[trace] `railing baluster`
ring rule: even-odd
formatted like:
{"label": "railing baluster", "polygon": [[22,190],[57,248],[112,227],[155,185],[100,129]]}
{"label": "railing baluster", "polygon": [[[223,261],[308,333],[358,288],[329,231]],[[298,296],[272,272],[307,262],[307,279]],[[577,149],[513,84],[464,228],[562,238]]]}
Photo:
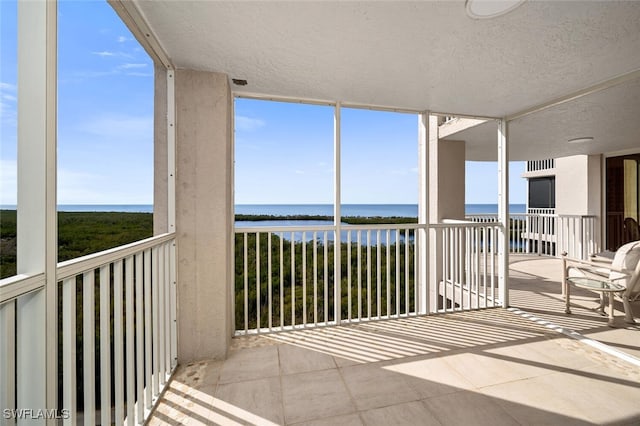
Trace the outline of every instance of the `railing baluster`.
{"label": "railing baluster", "polygon": [[371,271],[371,230],[367,230],[367,318],[370,319],[371,317]]}
{"label": "railing baluster", "polygon": [[268,231],[268,250],[267,254],[268,260],[267,259],[268,265],[268,327],[271,332],[272,329],[272,318],[273,314],[272,309],[272,253],[271,255],[272,249],[272,233]]}
{"label": "railing baluster", "polygon": [[134,347],[134,315],[133,294],[134,288],[133,275],[133,256],[128,256],[125,261],[125,317],[126,325],[125,329],[126,347],[126,398],[127,404],[126,408],[127,418],[127,423],[131,426],[135,424],[135,388]]}
{"label": "railing baluster", "polygon": [[151,304],[152,294],[151,286],[152,280],[152,249],[147,249],[144,253],[144,329],[145,349],[144,353],[145,357],[145,409],[150,409],[152,404],[152,384],[153,376],[152,339],[153,326],[152,323],[152,302]]}
{"label": "railing baluster", "polygon": [[279,258],[280,266],[280,287],[279,291],[280,309],[280,327],[284,327],[285,323],[284,314],[284,233],[280,233],[280,254]]}
{"label": "railing baluster", "polygon": [[395,261],[396,259],[395,270],[396,274],[395,279],[395,289],[396,297],[395,295],[396,302],[395,315],[399,317],[400,313],[401,306],[400,301],[400,229],[396,227],[395,232]]}
{"label": "railing baluster", "polygon": [[113,281],[114,290],[114,362],[115,412],[115,416],[114,420],[116,424],[122,424],[124,421],[124,373],[123,320],[123,279],[122,260],[117,260],[113,265],[114,283]]}
{"label": "railing baluster", "polygon": [[348,321],[351,322],[352,318],[352,292],[351,288],[352,284],[352,264],[351,241],[351,232],[350,229],[347,233],[347,266],[346,264],[347,272],[347,293],[348,309],[347,313]]}
{"label": "railing baluster", "polygon": [[94,294],[94,270],[83,273],[83,371],[84,407],[83,418],[86,423],[91,423],[95,422],[95,339],[95,321],[94,317],[95,313]]}
{"label": "railing baluster", "polygon": [[[63,343],[63,362],[62,366],[63,378],[63,392],[62,397],[63,405],[69,412],[69,417],[63,420],[63,425],[75,425],[77,422],[77,394],[76,362],[77,358],[76,347],[76,277],[65,278],[63,282],[62,293],[63,303],[62,307],[63,323],[62,327],[63,331],[62,335]],[[11,303],[12,307],[7,313],[14,317],[15,313],[13,307],[15,303]],[[15,341],[14,336],[3,335],[6,340],[7,336],[11,341]],[[4,308],[10,304],[0,305],[0,311],[7,308]]]}
{"label": "railing baluster", "polygon": [[313,272],[314,276],[313,289],[313,298],[314,320],[314,325],[317,325],[318,320],[317,315],[318,300],[317,295],[318,272],[317,249],[317,232],[314,231],[313,236],[314,240],[313,245]]}
{"label": "railing baluster", "polygon": [[291,247],[291,251],[290,255],[291,259],[291,325],[295,327],[295,283],[296,279],[295,274],[295,236],[293,230],[291,233],[291,241],[290,243]]}
{"label": "railing baluster", "polygon": [[248,235],[245,231],[243,234],[243,261],[244,295],[243,299],[244,303],[244,329],[246,333],[248,330],[248,297],[249,299],[248,292]]}
{"label": "railing baluster", "polygon": [[307,246],[306,232],[303,231],[302,236],[302,299],[302,306],[303,310],[302,315],[302,325],[305,326],[307,325],[307,263],[306,244]]}
{"label": "railing baluster", "polygon": [[391,303],[391,289],[390,280],[391,276],[390,274],[391,270],[390,265],[390,231],[391,230],[387,229],[386,234],[386,246],[385,250],[386,256],[386,311],[386,317],[388,318],[390,317]]}
{"label": "railing baluster", "polygon": [[159,276],[159,254],[157,248],[152,248],[152,261],[153,263],[151,289],[152,295],[152,301],[151,305],[152,311],[152,361],[153,389],[152,393],[154,398],[158,395],[160,390],[159,383],[159,349],[158,345],[159,341],[159,315],[158,308],[159,292],[158,288]]}
{"label": "railing baluster", "polygon": [[261,285],[261,275],[260,266],[262,257],[260,251],[260,233],[256,231],[256,303],[256,329],[259,333],[261,324],[260,317]]}
{"label": "railing baluster", "polygon": [[111,424],[111,290],[110,267],[108,264],[100,267],[99,282],[100,280],[100,377],[101,389],[100,396],[101,424],[107,425]]}
{"label": "railing baluster", "polygon": [[324,253],[324,274],[323,278],[324,286],[324,321],[325,325],[329,323],[328,310],[328,288],[329,284],[328,282],[329,278],[328,271],[328,244],[327,231],[324,231],[323,235]]}
{"label": "railing baluster", "polygon": [[143,253],[138,253],[135,257],[136,278],[135,279],[135,309],[136,313],[135,317],[136,357],[136,387],[137,411],[136,413],[137,423],[142,423],[144,419],[144,351],[143,346],[144,342],[143,303],[144,298],[143,293],[144,272],[143,265]]}
{"label": "railing baluster", "polygon": [[405,265],[404,269],[405,273],[405,313],[408,315],[410,312],[410,292],[409,279],[410,273],[409,264],[409,260],[410,238],[409,229],[405,229],[405,240],[404,249],[405,257],[404,255]]}
{"label": "railing baluster", "polygon": [[357,262],[357,274],[358,292],[357,296],[358,302],[358,319],[360,320],[362,317],[362,269],[361,248],[362,250],[361,243],[361,230],[357,230]]}
{"label": "railing baluster", "polygon": [[165,334],[165,339],[164,354],[165,360],[164,381],[166,382],[170,376],[171,368],[171,321],[172,317],[171,314],[170,285],[171,276],[170,273],[170,243],[166,242],[163,247],[164,249],[164,266],[165,270],[164,291],[165,298],[164,299],[164,318],[165,326],[164,330]]}
{"label": "railing baluster", "polygon": [[164,266],[165,264],[165,253],[162,246],[158,247],[159,257],[159,269],[158,292],[159,296],[158,305],[159,349],[158,351],[159,367],[159,384],[163,386],[166,381],[166,377],[165,373],[166,369],[165,356],[165,340],[166,335],[164,310],[165,302],[165,291],[166,271]]}
{"label": "railing baluster", "polygon": [[381,317],[381,255],[381,239],[380,230],[377,230],[376,235],[376,317],[379,318]]}

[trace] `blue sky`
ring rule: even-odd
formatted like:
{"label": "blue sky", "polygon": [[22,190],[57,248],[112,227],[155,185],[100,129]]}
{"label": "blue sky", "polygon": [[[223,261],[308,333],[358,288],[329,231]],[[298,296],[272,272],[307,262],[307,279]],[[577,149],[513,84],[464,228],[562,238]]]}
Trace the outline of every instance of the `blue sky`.
{"label": "blue sky", "polygon": [[[333,203],[333,106],[305,105],[237,98],[235,106],[236,118],[236,204],[260,204]],[[418,117],[410,114],[343,108],[341,112],[341,153],[342,203],[349,204],[389,203],[394,204],[416,204],[418,199]],[[466,162],[466,203],[497,203],[497,164],[493,162]],[[525,181],[520,177],[524,170],[524,162],[511,163],[511,203],[525,203]]]}
{"label": "blue sky", "polygon": [[[105,1],[59,1],[58,114],[58,204],[151,204],[153,199],[153,63]],[[333,199],[333,108],[328,106],[293,104],[237,99],[236,107],[236,202],[249,204],[268,203],[331,203]],[[342,109],[342,199],[344,203],[417,203],[417,119],[416,115],[364,110]],[[16,115],[17,83],[16,0],[0,0],[0,142],[0,204],[16,204]],[[466,203],[495,203],[497,199],[497,168],[495,163],[467,163]],[[511,203],[525,203],[524,180],[518,178],[523,170],[523,162],[512,165]]]}

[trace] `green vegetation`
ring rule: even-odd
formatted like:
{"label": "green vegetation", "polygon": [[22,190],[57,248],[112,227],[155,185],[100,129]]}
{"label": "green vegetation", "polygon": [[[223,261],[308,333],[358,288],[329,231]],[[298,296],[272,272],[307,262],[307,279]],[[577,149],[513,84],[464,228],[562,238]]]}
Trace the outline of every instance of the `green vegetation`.
{"label": "green vegetation", "polygon": [[[267,215],[251,215],[239,214],[235,216],[235,221],[275,221],[279,220],[298,221],[306,220],[323,221],[334,221],[334,216],[315,215],[287,215],[283,216]],[[417,223],[417,217],[399,217],[395,216],[391,217],[384,217],[376,216],[372,217],[346,216],[341,218],[341,222],[353,225],[364,224],[404,224]]]}
{"label": "green vegetation", "polygon": [[[153,233],[153,215],[149,213],[100,212],[58,212],[58,239],[59,247],[58,258],[60,262],[122,245],[150,237]],[[16,274],[16,210],[0,210],[0,279]]]}
{"label": "green vegetation", "polygon": [[[258,304],[260,311],[260,328],[269,327],[269,306],[271,302],[272,326],[291,325],[294,314],[296,323],[334,321],[334,296],[335,270],[334,266],[335,244],[329,241],[326,246],[320,241],[315,242],[316,261],[314,263],[314,241],[292,242],[275,235],[271,235],[271,272],[269,268],[268,236],[262,233],[257,250],[255,234],[248,234],[246,246],[247,321],[245,325],[245,282],[244,259],[245,244],[243,235],[236,235],[235,248],[235,310],[236,329],[257,328]],[[348,243],[341,243],[341,289],[340,296],[341,318],[347,318],[349,306],[348,290],[349,286],[348,272],[351,268],[351,311],[354,318],[358,318],[358,290],[361,295],[361,315],[367,318],[368,297],[371,301],[371,316],[387,316],[414,310],[414,243],[381,245],[379,268],[377,246],[370,246],[370,268],[367,261],[367,246],[361,246],[360,261],[361,279],[358,283],[358,247],[354,242],[351,246],[351,261],[349,265]],[[381,279],[380,292],[377,287],[378,271]],[[406,303],[407,287],[409,292],[409,307]],[[387,289],[387,268],[389,273],[389,289]],[[292,272],[292,249],[294,260],[294,267]],[[405,249],[410,251],[405,258]],[[282,243],[282,257],[279,251]],[[399,255],[396,263],[396,249]],[[258,298],[258,277],[260,281]],[[413,240],[413,230],[409,240]],[[400,309],[396,312],[398,302]],[[325,271],[325,256],[327,267]],[[388,310],[387,299],[390,305]],[[280,267],[282,261],[282,273]]]}

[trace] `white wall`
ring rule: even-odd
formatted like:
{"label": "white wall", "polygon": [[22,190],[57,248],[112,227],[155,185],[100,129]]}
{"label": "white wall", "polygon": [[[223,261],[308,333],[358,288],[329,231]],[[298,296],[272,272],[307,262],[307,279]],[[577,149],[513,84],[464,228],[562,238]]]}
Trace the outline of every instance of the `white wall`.
{"label": "white wall", "polygon": [[232,99],[227,76],[223,74],[188,70],[176,70],[175,75],[176,122],[176,224],[177,258],[178,360],[181,364],[200,359],[222,359],[226,356],[233,328],[231,301],[233,243],[231,206],[233,190],[232,171]]}
{"label": "white wall", "polygon": [[556,213],[562,215],[600,215],[601,199],[601,157],[597,155],[575,155],[577,156],[564,157],[556,159]]}

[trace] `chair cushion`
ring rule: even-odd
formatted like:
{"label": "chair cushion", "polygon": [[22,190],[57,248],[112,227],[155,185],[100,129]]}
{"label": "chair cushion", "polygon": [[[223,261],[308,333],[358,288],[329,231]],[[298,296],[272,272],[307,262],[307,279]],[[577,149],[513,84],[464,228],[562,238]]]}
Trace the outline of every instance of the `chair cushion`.
{"label": "chair cushion", "polygon": [[[640,259],[640,241],[634,241],[624,245],[617,250],[612,263],[612,267],[624,271],[629,275],[633,274]],[[616,282],[627,287],[631,277],[612,270],[609,277],[611,279],[617,279]]]}

